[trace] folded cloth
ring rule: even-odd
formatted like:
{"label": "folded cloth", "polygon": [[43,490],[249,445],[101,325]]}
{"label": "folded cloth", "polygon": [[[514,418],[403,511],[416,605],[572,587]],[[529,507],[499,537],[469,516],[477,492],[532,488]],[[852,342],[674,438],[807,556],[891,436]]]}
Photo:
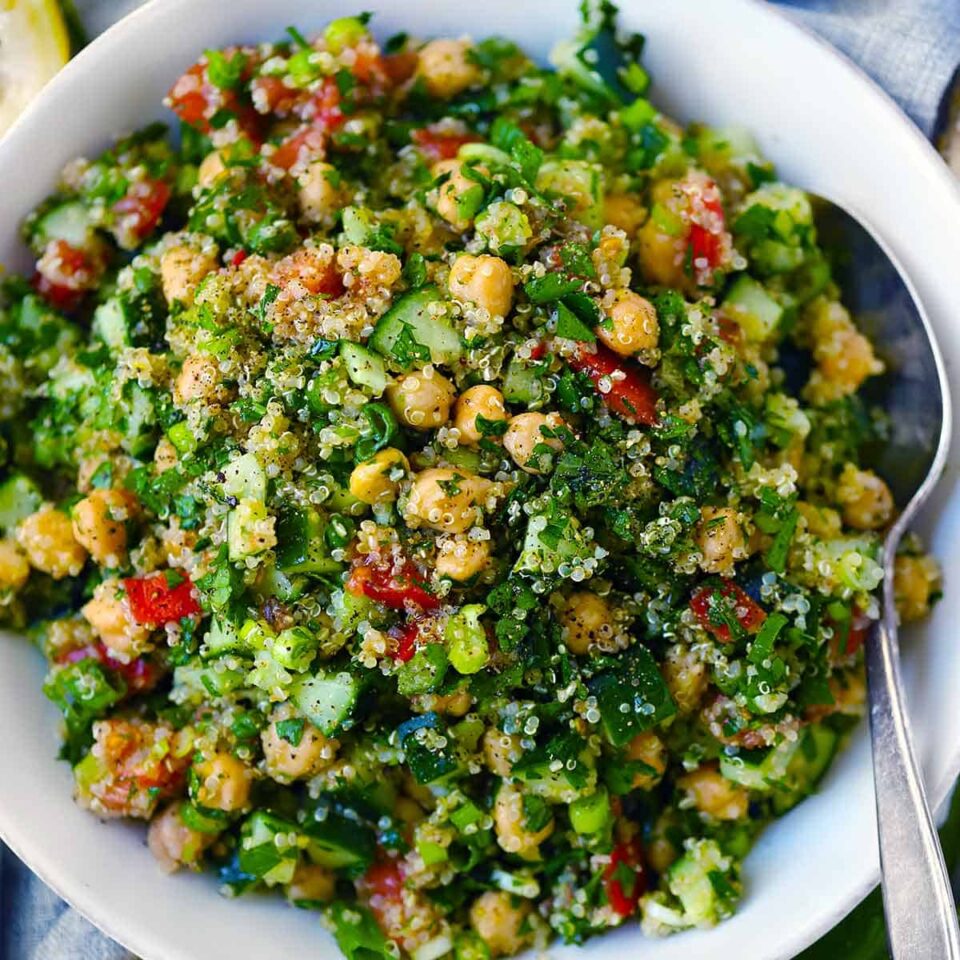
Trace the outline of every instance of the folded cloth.
{"label": "folded cloth", "polygon": [[[839,48],[882,85],[928,137],[932,134],[947,88],[960,62],[960,3],[955,0],[776,0],[786,14]],[[0,959],[5,960],[134,960],[131,955],[74,912],[0,844]],[[140,0],[77,0],[76,4],[91,34],[98,33],[139,4]]]}

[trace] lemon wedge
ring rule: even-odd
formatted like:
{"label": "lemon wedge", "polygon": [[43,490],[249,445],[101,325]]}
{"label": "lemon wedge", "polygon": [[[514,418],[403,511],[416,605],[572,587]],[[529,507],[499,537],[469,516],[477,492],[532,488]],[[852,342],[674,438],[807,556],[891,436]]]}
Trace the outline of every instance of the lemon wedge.
{"label": "lemon wedge", "polygon": [[43,86],[67,61],[70,51],[68,33],[57,0],[0,0],[0,136],[4,133]]}

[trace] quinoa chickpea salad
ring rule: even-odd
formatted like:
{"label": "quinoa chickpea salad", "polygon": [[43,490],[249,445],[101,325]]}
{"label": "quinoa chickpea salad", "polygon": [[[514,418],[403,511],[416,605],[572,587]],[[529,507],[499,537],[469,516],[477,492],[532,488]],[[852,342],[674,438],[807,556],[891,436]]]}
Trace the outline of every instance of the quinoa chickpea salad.
{"label": "quinoa chickpea salad", "polygon": [[[93,160],[77,159],[22,230],[37,262],[33,278],[7,277],[0,321],[0,623],[31,638],[50,663],[43,691],[63,713],[63,757],[73,768],[76,801],[99,818],[139,818],[162,867],[214,870],[226,894],[271,889],[320,914],[348,959],[487,960],[560,939],[573,944],[635,919],[649,935],[712,925],[732,914],[743,891],[740,866],[758,832],[813,791],[864,706],[863,641],[878,609],[880,539],[896,510],[887,484],[863,464],[860,452],[885,440],[886,421],[859,393],[884,366],[841,302],[804,193],[781,182],[744,132],[678,125],[650,102],[640,36],[618,35],[611,5],[585,8],[583,29],[541,67],[510,41],[393,37],[378,46],[363,15],[334,20],[315,37],[207,51],[174,82],[165,100],[179,127],[146,126]],[[937,564],[912,539],[895,562],[901,619],[924,617],[939,592]]]}

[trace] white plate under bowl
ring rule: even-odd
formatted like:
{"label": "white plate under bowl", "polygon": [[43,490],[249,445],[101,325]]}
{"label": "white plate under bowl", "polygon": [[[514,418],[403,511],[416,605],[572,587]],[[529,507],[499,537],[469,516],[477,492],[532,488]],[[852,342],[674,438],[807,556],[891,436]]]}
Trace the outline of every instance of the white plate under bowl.
{"label": "white plate under bowl", "polygon": [[[679,117],[749,127],[787,180],[808,186],[866,214],[906,267],[935,325],[952,377],[960,364],[960,198],[956,184],[929,144],[883,94],[838,55],[761,4],[742,0],[621,0],[621,23],[648,36],[647,58],[661,103]],[[223,899],[210,876],[161,876],[136,826],[100,823],[71,804],[69,769],[55,760],[57,717],[40,693],[42,659],[25,641],[9,636],[0,640],[0,836],[55,889],[98,925],[146,960],[243,960],[270,957],[334,957],[337,949],[311,913],[292,910],[274,898]],[[155,0],[86,48],[50,85],[0,145],[0,263],[22,267],[25,256],[16,238],[16,224],[49,190],[64,162],[79,154],[94,155],[115,136],[162,115],[160,97],[204,47],[280,37],[288,23],[309,31],[352,9],[332,0]],[[863,731],[831,772],[821,792],[768,830],[745,863],[746,894],[738,915],[714,930],[643,942],[635,926],[595,939],[582,952],[593,960],[610,960],[634,952],[648,960],[684,960],[728,956],[752,960],[787,959],[831,926],[877,881],[878,866],[868,744]],[[960,768],[960,645],[960,500],[957,445],[926,524],[946,573],[947,595],[927,624],[909,633],[906,677],[918,749],[932,801],[939,805]],[[485,0],[481,3],[357,0],[357,8],[375,10],[374,29],[382,38],[401,29],[421,36],[499,33],[514,38],[539,58],[576,28],[576,0]]]}

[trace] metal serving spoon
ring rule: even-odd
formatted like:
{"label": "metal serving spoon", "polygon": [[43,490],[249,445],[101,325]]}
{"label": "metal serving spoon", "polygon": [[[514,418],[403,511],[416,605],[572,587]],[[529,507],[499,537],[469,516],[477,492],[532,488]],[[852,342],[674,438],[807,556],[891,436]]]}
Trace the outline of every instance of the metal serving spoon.
{"label": "metal serving spoon", "polygon": [[834,270],[845,303],[885,360],[888,372],[867,387],[866,399],[888,411],[891,437],[869,460],[888,483],[901,513],[887,534],[883,546],[883,611],[866,644],[866,658],[883,895],[889,943],[894,960],[960,960],[960,933],[949,878],[917,768],[904,704],[899,659],[898,630],[893,591],[894,561],[898,544],[938,480],[945,464],[951,431],[951,400],[944,365],[932,328],[910,284],[895,259],[872,232],[839,205],[812,194],[819,238],[824,247],[842,255]]}

